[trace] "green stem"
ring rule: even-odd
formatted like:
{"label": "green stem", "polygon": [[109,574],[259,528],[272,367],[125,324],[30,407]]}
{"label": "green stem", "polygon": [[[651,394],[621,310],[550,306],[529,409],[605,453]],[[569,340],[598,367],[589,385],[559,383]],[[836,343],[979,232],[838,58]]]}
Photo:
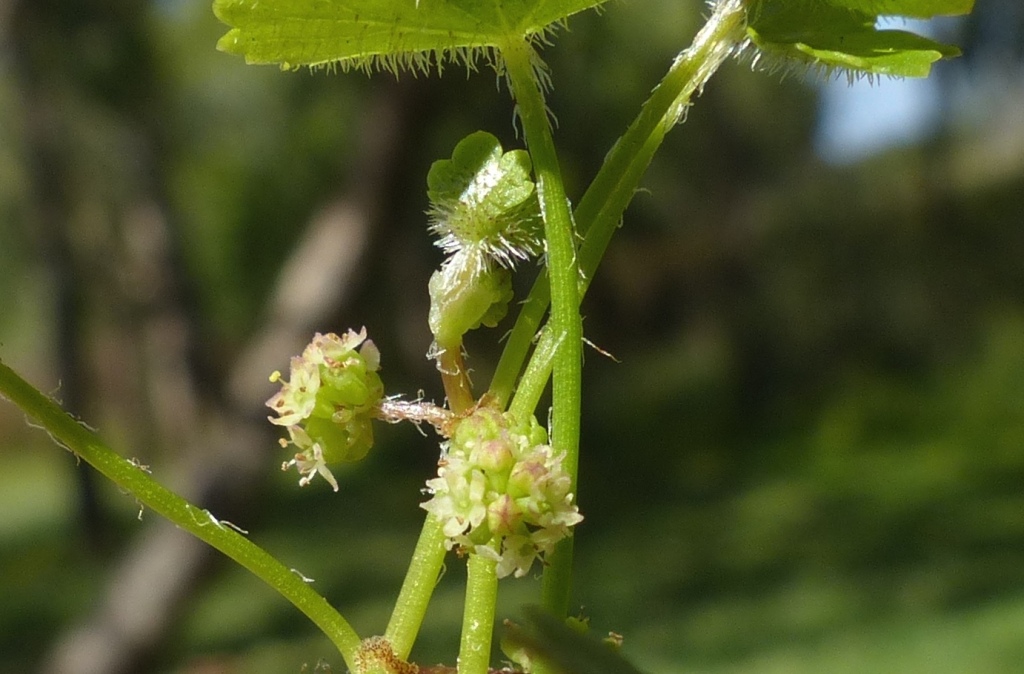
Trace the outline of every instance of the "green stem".
{"label": "green stem", "polygon": [[465,412],[475,404],[468,375],[462,358],[461,345],[444,350],[438,357],[438,367],[441,373],[442,381],[448,402],[449,409],[456,413]]}
{"label": "green stem", "polygon": [[475,553],[470,553],[467,565],[467,584],[462,631],[458,661],[458,674],[486,674],[489,670],[491,645],[496,607],[497,586],[496,561]]}
{"label": "green stem", "polygon": [[545,331],[542,335],[525,371],[520,379],[516,394],[513,399],[509,409],[515,418],[524,418],[534,413],[551,374],[553,361],[558,345],[552,333]]}
{"label": "green stem", "polygon": [[[446,552],[444,544],[443,522],[432,515],[427,515],[384,636],[398,657],[407,660],[416,639],[441,570]],[[447,349],[439,356],[438,363],[451,412],[461,414],[471,409],[475,403],[459,346]]]}
{"label": "green stem", "polygon": [[[432,515],[427,515],[384,636],[396,655],[403,660],[407,660],[416,639],[441,570],[446,552],[444,544],[443,522]],[[468,412],[476,403],[464,363],[460,344],[443,350],[438,357],[438,364],[450,411],[458,415]]]}
{"label": "green stem", "polygon": [[428,514],[416,546],[413,556],[385,634],[396,655],[403,660],[407,660],[419,630],[442,567],[446,551],[444,545],[443,522],[433,515]]}
{"label": "green stem", "polygon": [[[534,68],[538,63],[536,53],[525,38],[502,45],[501,52],[535,170],[538,195],[544,220],[547,249],[547,270],[551,293],[551,315],[548,329],[553,333],[557,346],[553,361],[551,435],[552,446],[565,454],[564,467],[572,478],[574,492],[578,462],[582,365],[582,328],[579,310],[579,273],[574,228],[568,199],[564,189],[544,99]],[[567,547],[569,554],[556,555],[549,563],[565,567],[550,576],[559,579],[560,584],[545,591],[542,600],[546,608],[555,613],[565,613],[568,606],[571,547]]]}
{"label": "green stem", "polygon": [[[522,381],[517,388],[516,382],[530,348],[539,329],[542,320],[550,302],[550,287],[547,275],[543,273],[538,276],[520,310],[512,330],[509,334],[497,365],[488,390],[489,395],[501,407],[507,406],[513,391],[523,386]],[[541,387],[546,386],[546,378]]]}
{"label": "green stem", "polygon": [[219,521],[208,511],[193,505],[158,483],[138,464],[120,457],[95,434],[62,410],[56,403],[34,388],[0,361],[0,395],[7,398],[45,429],[54,440],[87,462],[142,504],[215,548],[250,571],[287,599],[314,622],[335,644],[350,669],[354,667],[354,657],[360,643],[359,637],[345,619],[296,572],[287,567],[232,528],[229,523]]}
{"label": "green stem", "polygon": [[[575,218],[579,231],[585,237],[579,252],[579,264],[582,277],[580,293],[584,293],[651,160],[667,133],[679,120],[695,93],[700,91],[714,72],[744,38],[745,12],[741,0],[728,0],[717,5],[713,14],[695,38],[692,45],[678,56],[626,132],[615,144],[575,210]],[[488,392],[501,404],[507,403],[548,304],[549,290],[546,278],[541,276],[533,286],[506,344]],[[523,392],[528,399],[539,398],[540,392],[531,390]],[[542,380],[541,387],[546,384],[546,375],[535,373],[532,381]]]}

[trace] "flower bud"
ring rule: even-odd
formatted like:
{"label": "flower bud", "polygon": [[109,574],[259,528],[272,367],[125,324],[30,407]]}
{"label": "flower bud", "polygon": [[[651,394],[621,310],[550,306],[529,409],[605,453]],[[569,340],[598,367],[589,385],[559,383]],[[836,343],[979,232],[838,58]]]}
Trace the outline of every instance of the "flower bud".
{"label": "flower bud", "polygon": [[487,266],[468,252],[459,252],[445,262],[439,270],[433,273],[428,284],[431,303],[428,318],[428,322],[437,344],[442,349],[459,348],[464,334],[480,326],[494,327],[506,315],[509,302],[513,296],[510,273],[507,269]]}
{"label": "flower bud", "polygon": [[497,138],[485,132],[475,132],[457,143],[451,158],[434,162],[428,175],[429,217],[431,231],[438,236],[437,245],[449,256],[428,283],[431,302],[429,322],[435,341],[434,354],[460,347],[464,333],[481,326],[493,327],[506,315],[508,303],[513,296],[510,271],[518,262],[533,258],[541,252],[543,223],[535,184],[531,178],[532,167],[528,153],[522,149],[504,152]]}

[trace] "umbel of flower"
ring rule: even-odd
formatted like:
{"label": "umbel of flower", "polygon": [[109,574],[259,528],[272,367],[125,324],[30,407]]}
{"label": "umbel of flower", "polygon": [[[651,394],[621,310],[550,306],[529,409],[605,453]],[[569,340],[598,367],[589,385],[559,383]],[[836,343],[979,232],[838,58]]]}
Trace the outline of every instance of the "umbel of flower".
{"label": "umbel of flower", "polygon": [[439,465],[438,476],[427,481],[427,490],[433,497],[420,506],[442,520],[447,548],[484,555],[497,561],[497,575],[521,577],[527,573],[536,559],[550,553],[558,541],[570,535],[572,527],[583,519],[573,501],[570,477],[563,467],[564,454],[555,452],[546,442],[546,433],[533,417],[520,421],[494,407],[482,406],[457,423]]}
{"label": "umbel of flower", "polygon": [[284,382],[280,372],[274,372],[269,379],[274,382],[281,381],[281,390],[266,402],[279,416],[269,418],[272,423],[286,427],[290,438],[281,440],[282,447],[294,446],[294,457],[281,468],[295,467],[301,475],[299,484],[305,486],[319,473],[337,492],[339,486],[326,464],[335,462],[356,461],[365,457],[373,443],[372,421],[377,407],[383,397],[383,384],[378,374],[380,358],[379,353],[373,342],[366,339],[366,332],[364,327],[359,333],[350,330],[343,336],[317,333],[300,356],[292,358],[289,380]]}

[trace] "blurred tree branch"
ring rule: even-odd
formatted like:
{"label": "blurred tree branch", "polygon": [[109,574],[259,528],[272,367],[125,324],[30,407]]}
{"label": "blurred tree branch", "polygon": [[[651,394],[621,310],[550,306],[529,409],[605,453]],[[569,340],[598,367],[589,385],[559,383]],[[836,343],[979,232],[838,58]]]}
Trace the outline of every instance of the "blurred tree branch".
{"label": "blurred tree branch", "polygon": [[[7,32],[29,133],[25,143],[37,241],[56,286],[57,372],[65,405],[88,419],[94,411],[87,396],[111,373],[90,367],[85,324],[97,310],[114,324],[115,341],[129,350],[114,349],[120,370],[138,366],[141,377],[124,385],[142,393],[129,445],[173,449],[172,482],[181,494],[228,518],[254,497],[268,464],[264,449],[273,444],[269,431],[257,425],[269,386],[265,376],[308,340],[308,333],[350,301],[359,263],[369,246],[407,126],[407,86],[378,87],[362,118],[355,164],[368,169],[318,211],[282,272],[262,325],[230,366],[227,388],[214,383],[205,365],[215,357],[204,344],[205,327],[196,307],[193,284],[183,260],[179,215],[167,194],[165,118],[159,69],[146,37],[148,13],[132,3],[97,0],[55,4],[44,1],[0,4]],[[40,671],[58,674],[122,674],[146,670],[146,660],[193,594],[214,556],[202,543],[153,517],[112,570],[98,610],[56,641]],[[89,472],[81,466],[83,515],[94,541],[102,524]],[[106,157],[89,154],[89,120],[102,120],[105,140],[118,143]],[[91,61],[85,40],[98,40],[111,50]],[[132,86],[121,86],[127,69]]]}
{"label": "blurred tree branch", "polygon": [[[162,433],[181,438],[183,425],[192,429],[184,439],[184,465],[179,466],[178,491],[227,518],[238,512],[258,493],[257,487],[270,463],[264,449],[274,444],[267,429],[260,427],[267,388],[266,374],[281,365],[282,355],[299,352],[313,326],[321,324],[348,302],[359,264],[370,243],[374,215],[380,210],[390,168],[405,129],[403,90],[397,86],[380,89],[368,106],[360,136],[363,142],[354,161],[359,165],[375,167],[372,173],[384,179],[370,184],[357,183],[319,210],[283,269],[270,302],[265,323],[242,350],[229,371],[227,389],[222,400],[203,403],[200,416],[193,382],[183,377],[181,336],[187,326],[172,317],[150,319],[147,329],[154,409],[169,412]],[[180,609],[198,589],[197,582],[211,561],[212,550],[162,520],[153,524],[131,547],[111,575],[101,609],[57,642],[42,671],[57,674],[115,674],[131,672],[157,644]],[[169,385],[175,372],[179,377],[178,385]]]}

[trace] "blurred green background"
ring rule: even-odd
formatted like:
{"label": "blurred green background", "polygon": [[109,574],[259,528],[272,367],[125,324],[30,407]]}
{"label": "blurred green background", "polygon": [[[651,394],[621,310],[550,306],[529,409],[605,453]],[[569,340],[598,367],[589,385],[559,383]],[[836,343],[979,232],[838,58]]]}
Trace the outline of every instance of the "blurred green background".
{"label": "blurred green background", "polygon": [[[650,673],[1024,672],[1024,11],[1016,0],[989,0],[970,19],[937,26],[967,54],[936,69],[928,124],[906,118],[915,140],[831,163],[824,91],[812,78],[770,76],[727,63],[659,153],[584,304],[587,338],[622,362],[587,352],[576,585],[572,600],[598,633],[621,632],[627,656]],[[510,103],[491,72],[449,67],[441,78],[296,72],[250,67],[213,49],[221,27],[204,1],[8,0],[0,3],[0,356],[166,482],[206,505],[306,575],[365,635],[382,631],[422,519],[420,487],[436,463],[436,442],[404,427],[382,427],[372,458],[340,475],[343,490],[296,489],[260,404],[273,392],[266,378],[313,334],[365,325],[382,350],[387,391],[441,399],[440,381],[428,360],[426,280],[441,258],[425,234],[425,171],[464,135],[485,128],[516,147]],[[312,671],[321,659],[341,672],[341,660],[298,612],[252,578],[178,533],[92,474],[4,403],[0,407],[0,672],[246,674]],[[689,43],[705,7],[695,0],[610,3],[602,14],[579,15],[545,52],[556,86],[550,100],[570,194],[576,198],[676,52]],[[461,618],[460,563],[451,559],[413,657],[424,664],[453,660]],[[487,383],[501,328],[468,344],[478,387]],[[502,617],[537,598],[536,578],[502,583]]]}

